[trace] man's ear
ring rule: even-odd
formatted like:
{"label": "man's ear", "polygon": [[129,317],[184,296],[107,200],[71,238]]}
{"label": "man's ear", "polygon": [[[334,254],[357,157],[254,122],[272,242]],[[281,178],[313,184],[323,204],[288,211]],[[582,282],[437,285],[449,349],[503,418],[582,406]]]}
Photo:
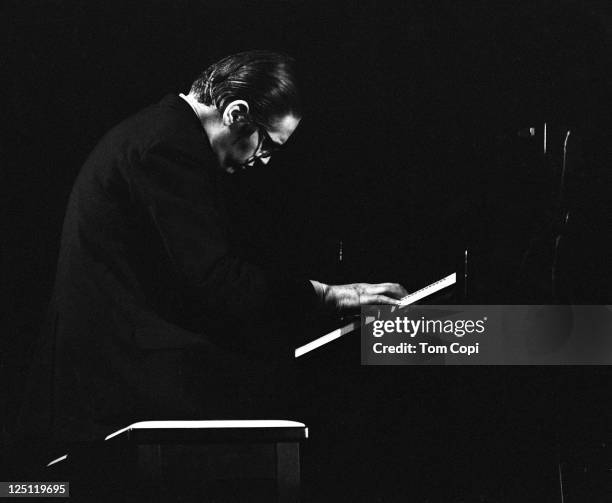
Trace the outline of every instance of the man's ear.
{"label": "man's ear", "polygon": [[227,126],[234,124],[246,123],[248,120],[249,106],[247,102],[243,100],[236,100],[229,103],[226,107],[223,113],[223,124]]}

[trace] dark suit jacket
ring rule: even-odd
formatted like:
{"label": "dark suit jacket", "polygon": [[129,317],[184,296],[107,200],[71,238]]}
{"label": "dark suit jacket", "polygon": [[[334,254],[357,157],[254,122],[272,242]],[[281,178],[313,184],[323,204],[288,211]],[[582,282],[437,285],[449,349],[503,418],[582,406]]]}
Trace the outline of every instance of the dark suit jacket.
{"label": "dark suit jacket", "polygon": [[177,96],[168,96],[159,103],[148,108],[114,128],[99,143],[82,168],[71,194],[64,224],[55,288],[42,338],[42,348],[35,364],[24,421],[45,436],[49,431],[58,441],[97,439],[134,421],[154,419],[249,417],[271,414],[263,404],[277,381],[276,363],[291,358],[295,343],[281,321],[315,302],[315,293],[307,281],[287,278],[242,260],[234,246],[220,182],[222,174],[199,121],[187,103]]}

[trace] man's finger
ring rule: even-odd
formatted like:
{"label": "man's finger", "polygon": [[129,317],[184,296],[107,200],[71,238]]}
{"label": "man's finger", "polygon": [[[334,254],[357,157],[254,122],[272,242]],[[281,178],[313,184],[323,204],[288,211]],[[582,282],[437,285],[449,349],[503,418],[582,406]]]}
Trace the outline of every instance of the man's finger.
{"label": "man's finger", "polygon": [[398,300],[383,294],[368,294],[360,296],[360,304],[362,305],[379,304],[398,305],[399,301]]}
{"label": "man's finger", "polygon": [[383,294],[399,299],[409,294],[400,284],[392,283],[382,283],[380,284],[372,285],[371,287],[366,289],[367,293],[372,294]]}

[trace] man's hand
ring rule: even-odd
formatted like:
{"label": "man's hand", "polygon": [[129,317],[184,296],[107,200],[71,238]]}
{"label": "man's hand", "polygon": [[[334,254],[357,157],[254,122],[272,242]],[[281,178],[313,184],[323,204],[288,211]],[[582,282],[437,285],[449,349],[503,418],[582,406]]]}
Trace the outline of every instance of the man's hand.
{"label": "man's hand", "polygon": [[329,285],[311,280],[314,288],[322,303],[325,307],[340,311],[355,310],[364,305],[375,304],[386,304],[397,305],[400,299],[409,294],[404,287],[395,283],[383,283],[377,284],[361,283],[357,283],[345,285]]}

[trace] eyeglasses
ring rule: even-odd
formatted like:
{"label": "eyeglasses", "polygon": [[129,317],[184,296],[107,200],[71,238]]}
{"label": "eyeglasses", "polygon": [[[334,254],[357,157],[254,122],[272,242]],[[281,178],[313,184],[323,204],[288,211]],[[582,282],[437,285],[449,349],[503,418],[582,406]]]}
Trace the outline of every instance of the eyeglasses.
{"label": "eyeglasses", "polygon": [[255,151],[255,157],[262,158],[266,158],[271,156],[275,152],[281,149],[282,145],[273,141],[270,137],[266,129],[263,126],[256,124],[257,129],[259,138],[257,147]]}

